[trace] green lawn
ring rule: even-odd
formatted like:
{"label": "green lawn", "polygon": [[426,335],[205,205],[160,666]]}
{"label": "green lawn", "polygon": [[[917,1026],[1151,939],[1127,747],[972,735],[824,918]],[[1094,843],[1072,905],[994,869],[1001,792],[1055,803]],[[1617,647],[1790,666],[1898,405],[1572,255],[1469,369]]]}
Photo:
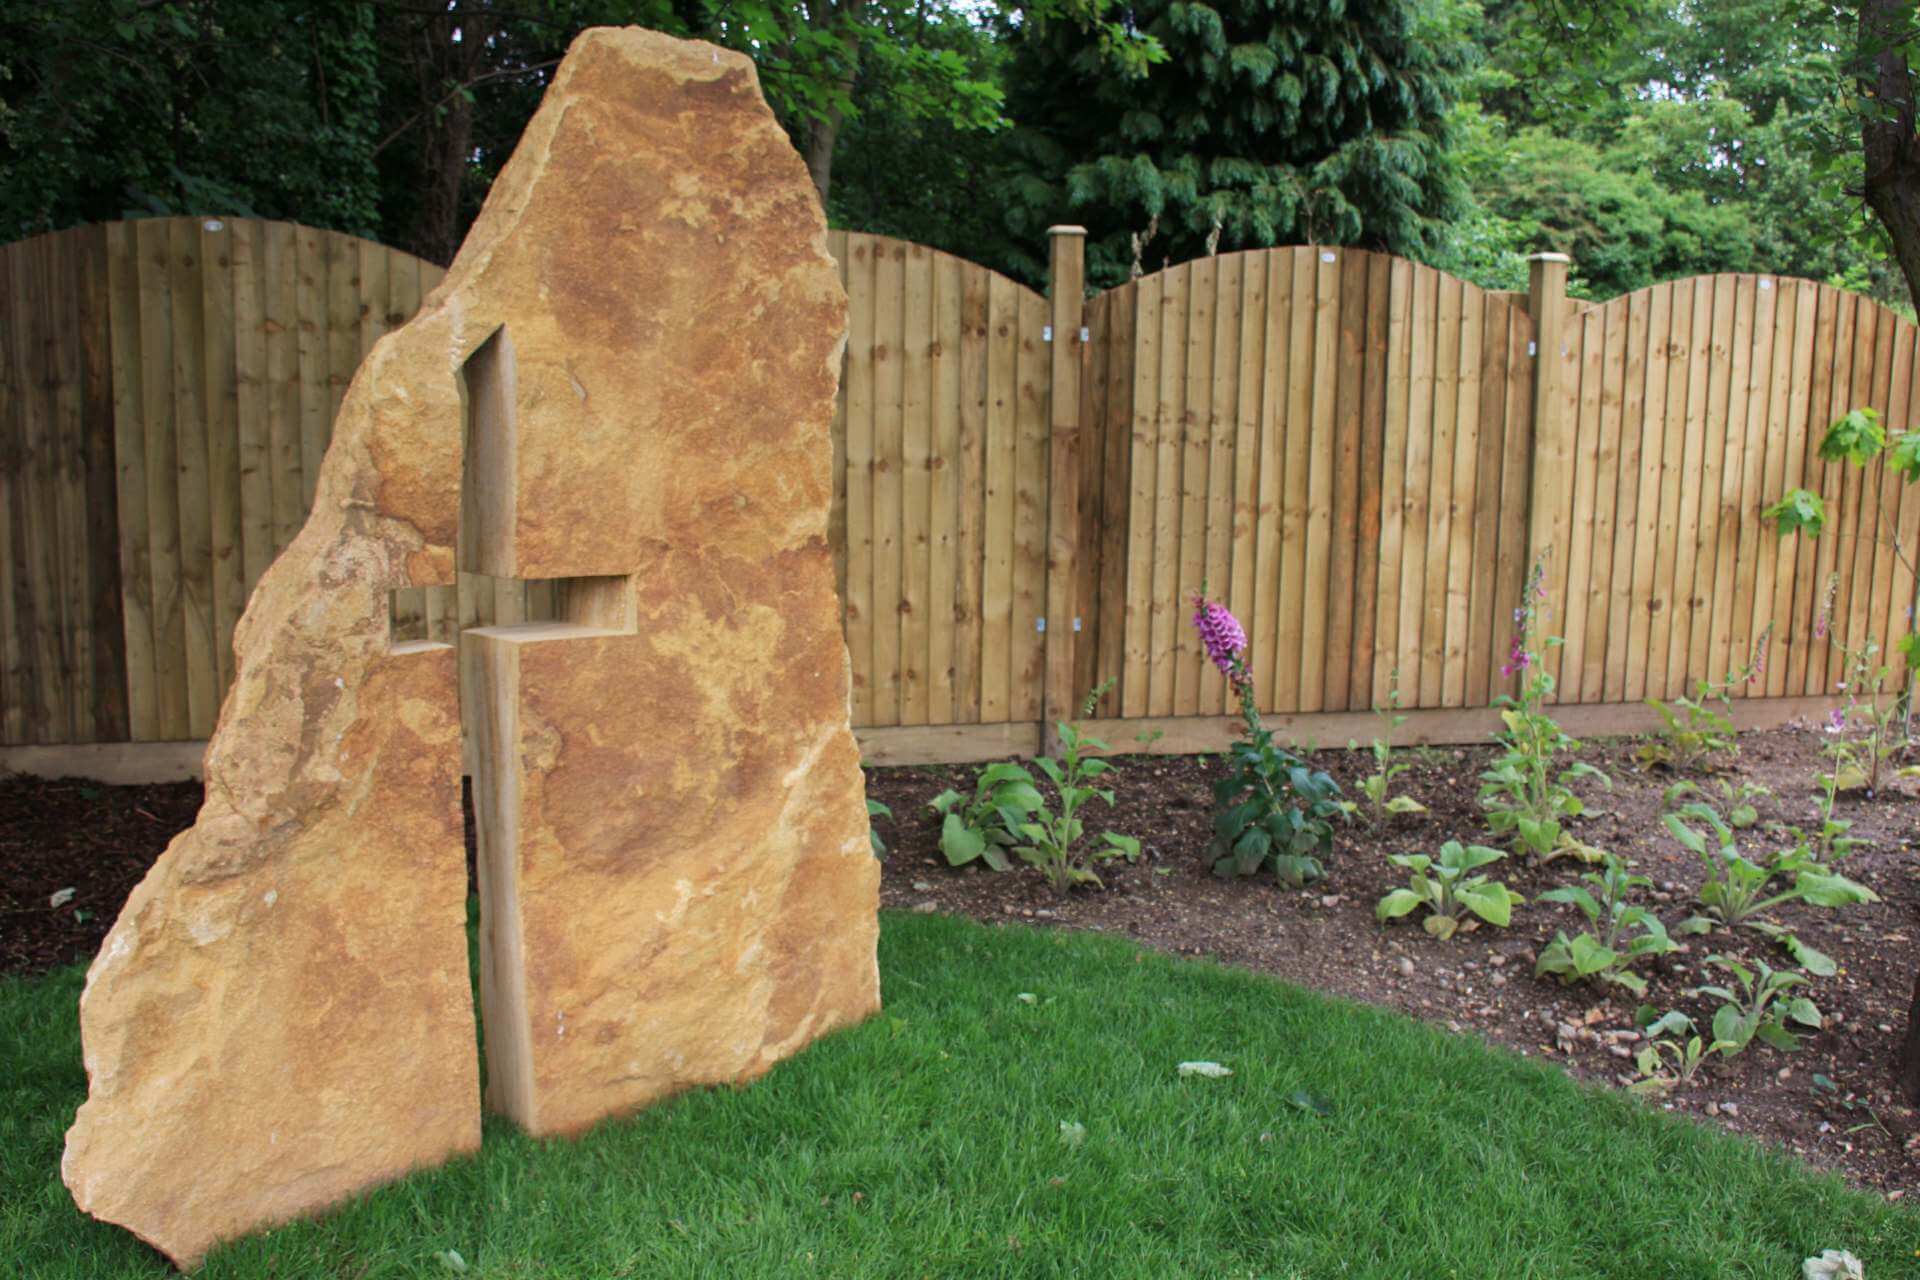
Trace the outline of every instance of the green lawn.
{"label": "green lawn", "polygon": [[[1383,1012],[1317,997],[1250,974],[1169,959],[1114,940],[889,913],[882,936],[885,1014],[814,1048],[751,1088],[694,1095],[573,1143],[537,1143],[490,1123],[484,1155],[374,1193],[318,1223],[295,1225],[214,1253],[205,1277],[450,1277],[453,1249],[472,1275],[490,1277],[1014,1276],[1109,1277],[1647,1277],[1795,1279],[1802,1259],[1824,1248],[1851,1248],[1874,1280],[1920,1274],[1920,1216],[1615,1094],[1576,1086],[1557,1071]],[[0,1115],[0,1272],[48,1280],[162,1275],[164,1265],[125,1234],[80,1217],[56,1176],[63,1131],[84,1092],[73,1009],[81,975],[69,971],[40,981],[0,983],[5,1100]],[[1217,1059],[1235,1071],[1229,1079],[1177,1078],[1178,1062]],[[1078,1146],[1062,1140],[1062,1121],[1085,1126]]]}

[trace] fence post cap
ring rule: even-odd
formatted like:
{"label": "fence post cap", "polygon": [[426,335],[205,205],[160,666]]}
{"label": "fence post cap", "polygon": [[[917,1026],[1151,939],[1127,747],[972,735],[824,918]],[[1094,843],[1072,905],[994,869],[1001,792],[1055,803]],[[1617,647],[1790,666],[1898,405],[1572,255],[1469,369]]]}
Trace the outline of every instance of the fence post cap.
{"label": "fence post cap", "polygon": [[1571,260],[1568,254],[1554,252],[1539,252],[1527,256],[1529,262],[1570,264]]}
{"label": "fence post cap", "polygon": [[1086,236],[1086,229],[1082,226],[1067,224],[1049,226],[1047,233],[1050,236],[1065,235]]}

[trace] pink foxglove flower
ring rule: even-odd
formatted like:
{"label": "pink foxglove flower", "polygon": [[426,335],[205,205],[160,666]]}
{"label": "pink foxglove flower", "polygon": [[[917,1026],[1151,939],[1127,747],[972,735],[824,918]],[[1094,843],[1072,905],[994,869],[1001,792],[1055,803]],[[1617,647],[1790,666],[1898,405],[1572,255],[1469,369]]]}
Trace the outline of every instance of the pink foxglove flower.
{"label": "pink foxglove flower", "polygon": [[1525,646],[1525,634],[1516,634],[1513,639],[1509,659],[1501,668],[1502,676],[1510,677],[1530,666],[1532,659]]}
{"label": "pink foxglove flower", "polygon": [[1193,623],[1210,660],[1225,675],[1232,677],[1236,662],[1247,645],[1245,633],[1238,621],[1224,605],[1195,594],[1194,599],[1195,609]]}

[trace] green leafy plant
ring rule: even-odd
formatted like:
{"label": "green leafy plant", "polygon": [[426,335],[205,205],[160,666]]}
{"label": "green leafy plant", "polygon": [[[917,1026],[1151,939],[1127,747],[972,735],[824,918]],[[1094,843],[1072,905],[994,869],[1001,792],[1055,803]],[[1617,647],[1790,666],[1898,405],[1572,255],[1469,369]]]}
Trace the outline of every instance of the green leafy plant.
{"label": "green leafy plant", "polygon": [[[1820,457],[1829,461],[1843,461],[1865,469],[1878,465],[1910,484],[1920,480],[1920,428],[1910,429],[1891,440],[1877,410],[1859,407],[1845,413],[1830,426],[1820,445]],[[1778,536],[1801,535],[1817,540],[1829,520],[1823,497],[1806,489],[1792,489],[1763,511],[1763,517],[1776,521]],[[1860,528],[1859,535],[1889,549],[1908,575],[1916,575],[1915,550],[1904,542],[1896,519],[1890,522],[1885,502],[1874,507],[1874,528]],[[1909,671],[1920,677],[1920,630],[1912,630],[1892,644],[1892,651],[1901,655]],[[1912,681],[1896,703],[1905,732],[1911,733],[1913,702]],[[1829,579],[1826,602],[1815,630],[1815,639],[1825,638],[1837,575]],[[1920,627],[1920,589],[1917,585],[1915,598],[1906,611],[1909,627]],[[1878,479],[1869,479],[1863,490],[1878,493]],[[1850,669],[1856,663],[1856,654],[1843,648]],[[1846,682],[1851,699],[1855,677],[1850,674]],[[1874,647],[1871,638],[1862,644],[1862,650]],[[1871,668],[1872,655],[1864,661]]]}
{"label": "green leafy plant", "polygon": [[1079,813],[1096,796],[1111,808],[1115,792],[1094,785],[1094,780],[1111,771],[1114,766],[1090,752],[1109,750],[1106,742],[1081,734],[1072,724],[1057,722],[1056,729],[1061,745],[1061,758],[1037,757],[1034,762],[1053,784],[1059,800],[1058,812],[1043,804],[1016,828],[1023,841],[1012,848],[1024,861],[1039,868],[1057,891],[1079,884],[1104,885],[1092,865],[1120,858],[1135,862],[1141,853],[1138,838],[1106,830],[1091,846],[1080,843],[1086,829]]}
{"label": "green leafy plant", "polygon": [[1207,850],[1217,876],[1251,875],[1270,868],[1282,884],[1298,888],[1324,876],[1333,845],[1333,820],[1344,813],[1338,785],[1324,770],[1310,769],[1302,759],[1279,747],[1259,717],[1251,674],[1244,661],[1245,635],[1226,607],[1198,596],[1193,620],[1207,654],[1228,679],[1239,699],[1244,734],[1226,753],[1227,773],[1214,783],[1213,837]]}
{"label": "green leafy plant", "polygon": [[1839,687],[1845,702],[1830,715],[1824,753],[1832,762],[1831,772],[1822,782],[1828,793],[1827,816],[1830,820],[1834,791],[1864,789],[1870,797],[1878,794],[1885,766],[1907,746],[1907,737],[1900,722],[1899,702],[1886,696],[1885,686],[1893,670],[1880,660],[1880,647],[1871,635],[1855,649],[1835,641],[1835,648],[1842,654],[1844,675]]}
{"label": "green leafy plant", "polygon": [[1729,1057],[1743,1051],[1756,1038],[1777,1049],[1792,1051],[1800,1048],[1800,1037],[1791,1026],[1818,1029],[1823,1025],[1822,1013],[1809,997],[1787,995],[1794,987],[1807,984],[1806,975],[1788,970],[1776,970],[1758,960],[1753,969],[1727,957],[1716,955],[1707,958],[1707,964],[1725,971],[1739,986],[1703,985],[1692,994],[1714,996],[1725,1002],[1717,1009],[1712,1024],[1715,1048]]}
{"label": "green leafy plant", "polygon": [[1745,925],[1780,941],[1804,963],[1818,970],[1832,971],[1831,961],[1800,941],[1782,926],[1760,919],[1767,911],[1792,900],[1823,907],[1878,901],[1874,892],[1818,862],[1810,845],[1803,841],[1758,861],[1741,854],[1734,831],[1711,806],[1694,801],[1663,817],[1667,828],[1683,846],[1701,857],[1708,875],[1697,895],[1707,915],[1690,917],[1675,930],[1683,934],[1708,932],[1717,925],[1731,928]]}
{"label": "green leafy plant", "polygon": [[1593,980],[1615,983],[1638,994],[1645,992],[1645,981],[1630,970],[1640,960],[1672,951],[1675,946],[1661,922],[1650,910],[1629,901],[1629,894],[1652,885],[1646,877],[1629,873],[1625,863],[1615,855],[1604,854],[1602,870],[1583,873],[1584,885],[1565,886],[1539,894],[1539,900],[1573,905],[1586,917],[1590,928],[1571,937],[1561,930],[1541,952],[1536,965],[1536,975],[1551,974],[1568,983]]}
{"label": "green leafy plant", "polygon": [[1503,851],[1481,845],[1463,846],[1457,841],[1447,841],[1441,848],[1437,860],[1424,854],[1391,855],[1389,861],[1412,872],[1408,887],[1395,889],[1382,898],[1376,908],[1376,918],[1382,921],[1404,917],[1423,905],[1429,910],[1421,925],[1430,935],[1447,940],[1459,929],[1469,913],[1490,924],[1503,927],[1510,923],[1512,908],[1525,902],[1522,896],[1475,870],[1507,856]]}
{"label": "green leafy plant", "polygon": [[1020,829],[1038,811],[1044,809],[1044,800],[1029,770],[1010,762],[997,762],[977,771],[974,796],[969,798],[949,788],[931,800],[930,808],[942,818],[940,847],[950,866],[963,866],[978,859],[996,871],[1008,871],[1012,864],[1006,853],[1020,842]]}
{"label": "green leafy plant", "polygon": [[1400,710],[1402,698],[1399,686],[1399,672],[1397,668],[1390,675],[1388,701],[1384,707],[1376,706],[1374,711],[1382,726],[1380,733],[1372,740],[1371,749],[1376,769],[1360,781],[1360,790],[1368,802],[1371,820],[1376,827],[1393,815],[1425,813],[1426,807],[1410,796],[1391,794],[1393,780],[1408,771],[1411,765],[1394,759],[1392,742],[1393,732],[1408,719]]}
{"label": "green leafy plant", "polygon": [[1627,1087],[1630,1091],[1641,1094],[1658,1094],[1692,1083],[1710,1055],[1724,1051],[1722,1042],[1705,1040],[1698,1032],[1691,1017],[1677,1010],[1656,1016],[1650,1006],[1640,1006],[1640,1023],[1647,1042],[1635,1058],[1641,1078]]}
{"label": "green leafy plant", "polygon": [[[1746,780],[1712,779],[1713,784],[1725,806],[1728,823],[1738,831],[1754,827],[1760,819],[1755,801],[1772,795],[1772,790],[1764,785]],[[1678,809],[1688,797],[1705,797],[1708,793],[1705,787],[1691,780],[1681,779],[1663,791],[1662,810],[1667,811]]]}
{"label": "green leafy plant", "polygon": [[877,860],[884,860],[888,851],[886,845],[873,824],[873,819],[877,817],[891,820],[893,815],[890,808],[884,804],[869,797],[866,801],[866,808],[869,819],[869,837],[872,854]]}
{"label": "green leafy plant", "polygon": [[[1517,629],[1503,674],[1522,676],[1519,697],[1502,694],[1496,699],[1504,729],[1494,737],[1502,753],[1482,776],[1479,800],[1493,835],[1510,839],[1515,849],[1543,862],[1570,853],[1591,862],[1600,852],[1574,838],[1566,829],[1566,821],[1584,814],[1586,806],[1570,787],[1573,781],[1590,778],[1611,789],[1609,776],[1590,764],[1579,761],[1560,769],[1557,758],[1576,752],[1580,747],[1543,708],[1555,689],[1555,679],[1546,671],[1533,642],[1539,607],[1544,598],[1545,561],[1536,559],[1528,579],[1521,607],[1515,611]],[[1549,637],[1547,646],[1558,646],[1559,640]]]}
{"label": "green leafy plant", "polygon": [[1754,683],[1764,673],[1771,632],[1771,625],[1758,638],[1745,666],[1716,683],[1704,679],[1697,682],[1693,696],[1675,698],[1670,704],[1654,698],[1646,701],[1661,718],[1660,737],[1643,745],[1637,754],[1642,764],[1663,766],[1680,773],[1695,772],[1738,750],[1738,736],[1732,717],[1732,690]]}

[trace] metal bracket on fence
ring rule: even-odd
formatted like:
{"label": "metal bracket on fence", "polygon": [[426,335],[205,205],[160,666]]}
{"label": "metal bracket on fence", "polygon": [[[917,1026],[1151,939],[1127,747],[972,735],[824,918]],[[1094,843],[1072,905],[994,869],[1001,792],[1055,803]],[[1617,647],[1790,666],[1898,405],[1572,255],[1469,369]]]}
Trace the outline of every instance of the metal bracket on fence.
{"label": "metal bracket on fence", "polygon": [[1044,616],[1036,617],[1036,631],[1044,633],[1046,629],[1046,620]]}
{"label": "metal bracket on fence", "polygon": [[1082,629],[1082,621],[1080,617],[1076,616],[1073,620],[1072,628],[1074,632],[1079,633]]}
{"label": "metal bracket on fence", "polygon": [[1053,341],[1053,332],[1052,325],[1043,325],[1042,340],[1049,343]]}
{"label": "metal bracket on fence", "polygon": [[1079,339],[1082,344],[1090,343],[1090,328],[1084,326],[1079,329]]}
{"label": "metal bracket on fence", "polygon": [[1528,355],[1531,359],[1537,357],[1538,350],[1536,341],[1530,340],[1528,344]]}

